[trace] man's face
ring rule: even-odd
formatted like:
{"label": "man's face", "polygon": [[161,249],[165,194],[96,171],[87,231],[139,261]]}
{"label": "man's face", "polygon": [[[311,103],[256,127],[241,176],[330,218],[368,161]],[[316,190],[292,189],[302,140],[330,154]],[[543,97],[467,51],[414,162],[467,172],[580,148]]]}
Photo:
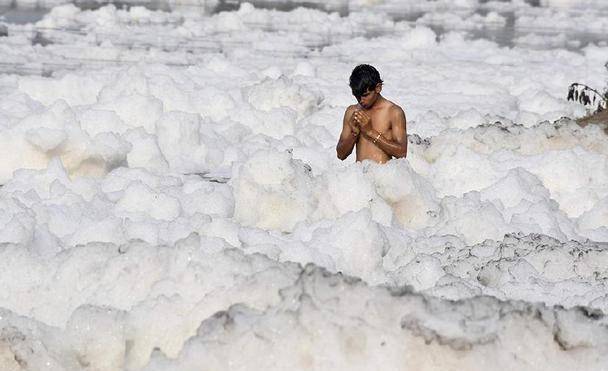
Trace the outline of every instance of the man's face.
{"label": "man's face", "polygon": [[365,109],[367,109],[371,108],[378,98],[379,97],[380,89],[380,84],[373,89],[371,89],[364,93],[360,96],[355,96],[355,97],[360,105]]}

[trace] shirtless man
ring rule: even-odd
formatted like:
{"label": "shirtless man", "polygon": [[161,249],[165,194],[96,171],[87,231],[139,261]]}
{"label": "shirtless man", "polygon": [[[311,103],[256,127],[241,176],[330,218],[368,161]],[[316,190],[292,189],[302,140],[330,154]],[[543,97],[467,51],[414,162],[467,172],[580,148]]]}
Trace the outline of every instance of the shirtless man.
{"label": "shirtless man", "polygon": [[375,68],[369,65],[362,64],[354,68],[350,77],[350,87],[359,104],[348,106],[343,119],[343,128],[336,149],[338,158],[344,160],[351,154],[356,143],[356,161],[370,160],[380,163],[385,163],[393,157],[398,158],[406,158],[407,151],[406,117],[401,107],[386,99],[380,94],[382,89],[382,81],[378,72]]}

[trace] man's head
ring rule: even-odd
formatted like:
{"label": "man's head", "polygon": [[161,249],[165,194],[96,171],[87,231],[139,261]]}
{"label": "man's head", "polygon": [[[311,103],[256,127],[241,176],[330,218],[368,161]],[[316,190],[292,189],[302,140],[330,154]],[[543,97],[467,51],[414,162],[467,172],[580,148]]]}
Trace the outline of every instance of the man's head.
{"label": "man's head", "polygon": [[352,93],[360,104],[365,108],[370,108],[378,98],[382,89],[382,81],[379,73],[372,65],[362,64],[355,67],[352,72],[350,78],[349,83]]}

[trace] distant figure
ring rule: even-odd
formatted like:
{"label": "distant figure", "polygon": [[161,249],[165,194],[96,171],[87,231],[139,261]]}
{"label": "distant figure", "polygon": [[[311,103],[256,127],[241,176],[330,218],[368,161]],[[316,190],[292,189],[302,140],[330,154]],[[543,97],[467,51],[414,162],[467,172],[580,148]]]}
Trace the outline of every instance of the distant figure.
{"label": "distant figure", "polygon": [[356,144],[356,161],[371,160],[380,163],[385,163],[393,157],[398,158],[405,158],[407,154],[406,118],[403,109],[394,103],[386,99],[380,94],[382,89],[382,81],[378,71],[371,65],[362,64],[354,68],[350,77],[350,88],[358,103],[347,108],[343,120],[343,128],[336,149],[338,158],[344,160],[351,154]]}

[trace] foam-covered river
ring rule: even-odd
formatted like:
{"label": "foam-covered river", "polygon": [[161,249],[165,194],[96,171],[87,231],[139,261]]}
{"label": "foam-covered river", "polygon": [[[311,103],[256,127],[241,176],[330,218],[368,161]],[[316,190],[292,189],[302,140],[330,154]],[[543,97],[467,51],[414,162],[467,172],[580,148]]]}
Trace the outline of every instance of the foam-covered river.
{"label": "foam-covered river", "polygon": [[[0,370],[303,370],[606,370],[608,358],[608,140],[599,126],[579,127],[571,118],[583,116],[586,108],[565,99],[569,84],[575,81],[606,89],[608,50],[608,5],[602,0],[478,1],[353,1],[324,2],[240,4],[212,1],[176,6],[90,6],[54,3],[37,4],[50,9],[16,17],[32,3],[5,4],[0,34]],[[335,148],[345,107],[354,102],[347,84],[351,69],[360,62],[376,65],[385,81],[383,95],[405,108],[409,138],[408,157],[381,165],[337,160]]]}

